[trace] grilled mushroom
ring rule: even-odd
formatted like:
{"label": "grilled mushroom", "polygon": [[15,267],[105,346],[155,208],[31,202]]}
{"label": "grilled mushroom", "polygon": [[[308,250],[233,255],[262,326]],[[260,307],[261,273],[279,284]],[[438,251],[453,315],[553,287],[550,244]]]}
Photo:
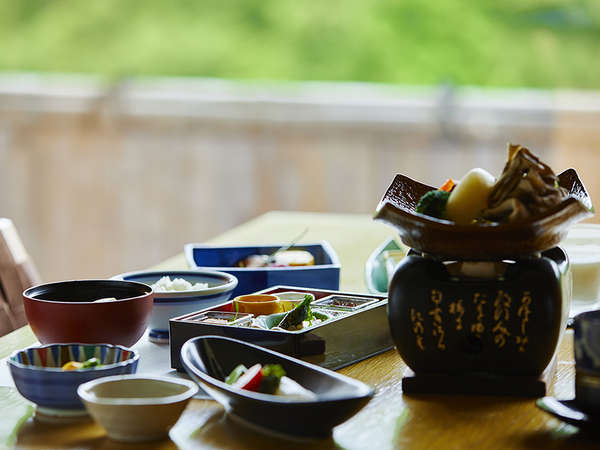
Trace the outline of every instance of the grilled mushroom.
{"label": "grilled mushroom", "polygon": [[490,192],[488,208],[482,212],[482,219],[497,222],[514,222],[523,221],[531,217],[542,214],[555,205],[561,202],[563,198],[567,196],[567,191],[559,186],[557,177],[549,166],[542,162],[526,148],[522,146],[509,144],[509,159],[500,177]]}

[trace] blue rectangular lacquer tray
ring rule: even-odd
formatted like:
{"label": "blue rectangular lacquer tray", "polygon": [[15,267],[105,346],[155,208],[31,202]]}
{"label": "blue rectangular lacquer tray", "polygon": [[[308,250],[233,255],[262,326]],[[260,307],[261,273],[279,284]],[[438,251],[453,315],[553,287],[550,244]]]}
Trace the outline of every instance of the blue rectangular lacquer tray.
{"label": "blue rectangular lacquer tray", "polygon": [[235,275],[238,279],[238,285],[232,294],[232,297],[251,293],[274,286],[281,285],[296,286],[334,290],[339,290],[340,265],[337,255],[328,242],[324,241],[318,243],[297,245],[290,248],[309,251],[314,256],[314,265],[310,266],[276,267],[263,267],[255,268],[235,267],[239,261],[253,254],[270,254],[287,244],[260,246],[211,246],[200,244],[186,244],[184,250],[187,262],[192,269],[201,268],[207,268],[222,271]]}

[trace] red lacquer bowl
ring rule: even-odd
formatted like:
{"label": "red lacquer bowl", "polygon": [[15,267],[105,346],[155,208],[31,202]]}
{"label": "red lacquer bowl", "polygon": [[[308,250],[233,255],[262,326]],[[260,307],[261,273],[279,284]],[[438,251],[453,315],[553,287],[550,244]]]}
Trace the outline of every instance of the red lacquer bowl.
{"label": "red lacquer bowl", "polygon": [[130,347],[137,342],[144,333],[151,315],[153,304],[153,293],[150,287],[141,283],[113,280],[77,280],[59,282],[35,286],[24,291],[23,298],[26,316],[34,333],[42,344],[57,343],[103,343]]}

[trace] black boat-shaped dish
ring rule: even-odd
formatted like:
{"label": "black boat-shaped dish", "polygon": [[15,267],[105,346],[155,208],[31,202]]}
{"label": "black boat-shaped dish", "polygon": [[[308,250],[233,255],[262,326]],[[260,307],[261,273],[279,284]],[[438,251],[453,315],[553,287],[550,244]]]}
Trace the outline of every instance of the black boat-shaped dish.
{"label": "black boat-shaped dish", "polygon": [[[304,439],[318,439],[331,437],[332,428],[347,420],[367,404],[374,393],[373,389],[364,383],[309,363],[251,344],[230,338],[214,336],[205,336],[191,339],[184,344],[181,350],[181,359],[188,374],[197,382],[236,419],[260,429],[281,435]],[[256,363],[265,364],[280,364],[288,376],[316,395],[316,399],[302,401],[240,389],[227,384],[223,380],[237,365],[242,364],[249,368]]]}
{"label": "black boat-shaped dish", "polygon": [[591,415],[581,410],[575,399],[567,400],[559,400],[550,396],[538,399],[536,403],[539,408],[559,419],[564,422],[577,427],[588,432],[600,433],[600,416],[596,415]]}

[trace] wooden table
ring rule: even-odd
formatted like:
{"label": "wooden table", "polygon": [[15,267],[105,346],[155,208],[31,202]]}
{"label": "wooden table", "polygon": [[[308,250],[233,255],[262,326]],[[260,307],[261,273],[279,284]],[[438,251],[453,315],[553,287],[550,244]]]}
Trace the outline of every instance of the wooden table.
{"label": "wooden table", "polygon": [[[262,449],[315,448],[381,449],[390,448],[458,448],[545,448],[598,448],[598,443],[578,432],[577,428],[564,424],[538,409],[532,399],[488,397],[438,396],[403,396],[400,379],[407,368],[395,351],[390,351],[341,370],[343,374],[356,378],[376,388],[376,395],[364,409],[351,419],[335,429],[332,439],[309,444],[283,441],[248,430],[229,421],[218,403],[208,400],[194,400],[171,432],[171,440],[141,445],[121,444],[108,440],[100,427],[90,422],[78,425],[52,426],[28,420],[18,433],[17,448],[139,449],[202,448],[258,448]],[[364,263],[371,251],[392,233],[391,229],[373,222],[369,216],[272,212],[258,218],[215,238],[211,243],[257,243],[284,242],[307,226],[311,227],[305,241],[326,239],[334,246],[342,263],[341,285],[344,290],[364,291]],[[557,372],[551,393],[561,399],[574,396],[574,373],[571,332],[567,332],[559,351]],[[36,340],[27,326],[0,339],[0,358],[14,350],[32,344]],[[179,255],[157,266],[166,269],[187,267],[183,256]]]}

